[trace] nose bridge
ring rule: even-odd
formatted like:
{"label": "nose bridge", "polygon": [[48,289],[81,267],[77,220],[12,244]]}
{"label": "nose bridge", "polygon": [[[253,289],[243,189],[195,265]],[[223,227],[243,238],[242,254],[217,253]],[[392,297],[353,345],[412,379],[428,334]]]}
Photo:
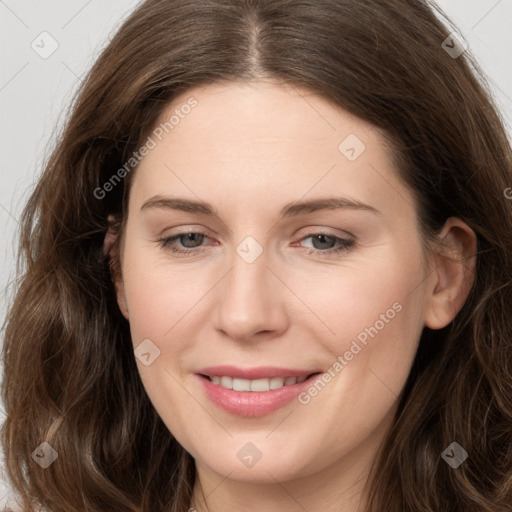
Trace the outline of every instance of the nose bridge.
{"label": "nose bridge", "polygon": [[233,337],[246,338],[260,331],[267,331],[274,330],[279,327],[281,307],[278,303],[280,294],[276,287],[280,284],[272,282],[273,274],[267,267],[269,263],[267,253],[259,243],[252,237],[247,237],[236,247],[230,262],[231,270],[222,281],[221,290],[218,306],[218,327]]}

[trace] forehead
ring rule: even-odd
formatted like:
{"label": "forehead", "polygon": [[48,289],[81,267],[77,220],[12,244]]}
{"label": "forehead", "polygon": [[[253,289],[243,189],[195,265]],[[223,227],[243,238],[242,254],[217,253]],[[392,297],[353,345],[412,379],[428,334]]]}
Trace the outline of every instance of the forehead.
{"label": "forehead", "polygon": [[[331,145],[344,133],[357,135],[361,140],[370,139],[373,146],[385,144],[379,132],[375,127],[345,110],[327,98],[306,89],[291,85],[266,80],[246,83],[238,83],[230,82],[210,85],[185,92],[174,99],[163,111],[157,123],[162,126],[173,117],[176,124],[170,129],[176,142],[180,139],[190,138],[190,130],[210,131],[210,135],[215,135],[215,143],[224,140],[242,145],[246,151],[252,147],[258,150],[258,144],[270,140],[276,143],[309,140],[311,144],[302,149],[315,148],[321,141]],[[193,97],[197,105],[192,109],[186,107]],[[207,137],[200,142],[206,146],[210,143],[211,137]],[[176,116],[180,110],[186,111],[185,115]],[[258,158],[264,156],[258,152]]]}
{"label": "forehead", "polygon": [[247,84],[231,83],[213,84],[184,92],[164,109],[151,135],[156,146],[144,157],[137,170],[133,193],[135,201],[140,202],[152,194],[192,194],[201,197],[216,195],[218,200],[239,197],[261,201],[262,193],[280,193],[283,203],[309,194],[344,193],[363,201],[374,200],[376,209],[393,199],[402,203],[407,193],[393,166],[390,150],[385,139],[377,128],[358,118],[322,96],[301,88],[272,82],[256,82]]}

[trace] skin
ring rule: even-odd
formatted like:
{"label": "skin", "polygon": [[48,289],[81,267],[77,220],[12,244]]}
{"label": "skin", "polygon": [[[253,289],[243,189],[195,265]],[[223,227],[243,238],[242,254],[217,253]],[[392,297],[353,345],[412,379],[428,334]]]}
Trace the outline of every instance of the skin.
{"label": "skin", "polygon": [[[413,196],[395,172],[385,139],[377,129],[314,93],[270,81],[260,81],[247,84],[223,83],[187,91],[173,101],[162,114],[162,121],[194,95],[199,104],[143,158],[134,177],[120,255],[121,271],[115,278],[119,307],[129,322],[134,348],[148,338],[160,349],[160,355],[148,367],[136,360],[144,386],[159,415],[183,447],[195,458],[198,477],[191,506],[204,511],[203,491],[209,511],[364,511],[364,483],[376,452],[393,420],[399,395],[406,382],[424,325],[436,330],[448,324],[463,305],[472,284],[476,243],[474,232],[460,219],[450,218],[438,236],[447,246],[427,257],[421,241]],[[403,307],[306,406],[296,401],[264,417],[242,418],[218,409],[205,395],[194,372],[204,366],[230,364],[244,368],[269,365],[327,371],[365,328],[372,326],[396,302]],[[368,204],[380,212],[350,209],[322,210],[280,220],[279,211],[285,203],[334,195],[347,197]],[[155,195],[207,201],[217,209],[218,216],[182,212],[163,207],[140,208]],[[179,256],[162,246],[158,239],[195,231],[207,235],[193,245],[182,238],[173,245],[182,250],[199,246],[203,252]],[[350,162],[337,148],[349,134],[354,134],[367,146],[357,159]],[[235,251],[246,236],[253,236],[264,252],[250,264]],[[331,239],[314,245],[315,232],[355,241],[345,252],[317,254],[336,245]],[[253,467],[245,467],[236,454],[249,441],[263,454]],[[105,243],[110,246],[114,237],[110,232]]]}

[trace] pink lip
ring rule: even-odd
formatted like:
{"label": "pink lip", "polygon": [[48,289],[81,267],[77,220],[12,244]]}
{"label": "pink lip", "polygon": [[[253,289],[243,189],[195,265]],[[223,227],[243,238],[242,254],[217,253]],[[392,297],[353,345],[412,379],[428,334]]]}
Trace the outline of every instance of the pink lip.
{"label": "pink lip", "polygon": [[288,368],[272,367],[259,367],[244,369],[226,365],[218,366],[206,367],[197,371],[196,373],[209,376],[228,376],[234,378],[240,378],[249,380],[253,380],[265,378],[284,377],[296,377],[307,376],[322,371],[317,369],[309,370],[292,369]]}
{"label": "pink lip", "polygon": [[248,418],[260,417],[280,409],[289,403],[314,382],[319,374],[313,375],[301,383],[263,392],[236,391],[227,389],[210,381],[205,375],[218,376],[230,376],[236,378],[245,378],[251,380],[262,378],[301,376],[309,375],[316,372],[307,372],[296,370],[269,368],[257,368],[249,370],[243,370],[225,366],[226,367],[215,367],[211,373],[212,368],[205,368],[197,376],[201,383],[206,395],[214,404],[230,414]]}

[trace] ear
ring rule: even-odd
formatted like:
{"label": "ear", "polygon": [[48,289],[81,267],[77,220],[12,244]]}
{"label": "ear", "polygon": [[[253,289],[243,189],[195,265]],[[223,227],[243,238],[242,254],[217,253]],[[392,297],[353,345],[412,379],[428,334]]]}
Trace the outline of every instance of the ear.
{"label": "ear", "polygon": [[117,302],[123,316],[128,320],[129,318],[128,309],[124,289],[124,283],[122,275],[120,257],[118,245],[116,243],[119,231],[119,222],[116,221],[113,215],[108,215],[108,228],[104,239],[103,250],[104,255],[108,257],[109,266],[112,280],[116,291]]}
{"label": "ear", "polygon": [[426,306],[424,324],[431,329],[441,329],[452,321],[463,306],[468,296],[475,278],[477,241],[474,231],[460,219],[455,217],[449,217],[438,236],[440,240],[434,249],[434,274],[427,291]]}

